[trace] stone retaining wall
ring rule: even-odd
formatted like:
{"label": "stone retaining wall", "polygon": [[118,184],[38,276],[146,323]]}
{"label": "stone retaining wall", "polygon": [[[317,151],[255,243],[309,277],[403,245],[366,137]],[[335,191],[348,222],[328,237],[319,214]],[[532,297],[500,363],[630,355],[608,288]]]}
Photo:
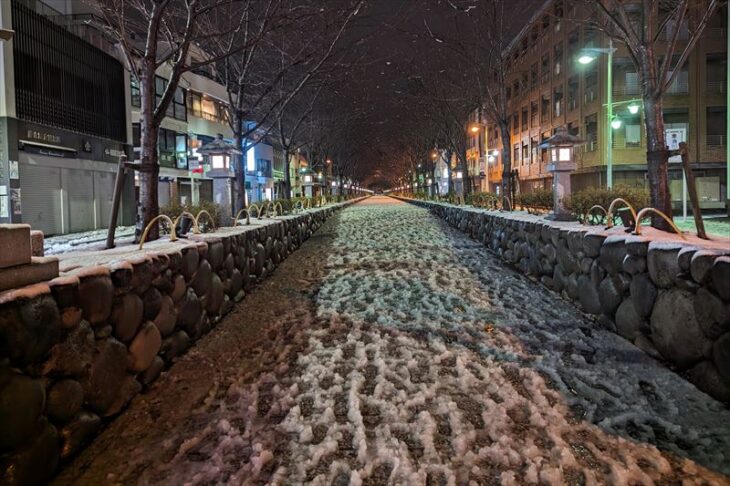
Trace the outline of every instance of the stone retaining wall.
{"label": "stone retaining wall", "polygon": [[0,484],[40,484],[52,476],[60,462],[79,452],[97,433],[104,421],[119,413],[133,397],[157,378],[163,369],[212,328],[259,281],[271,273],[277,265],[312,235],[333,212],[353,201],[246,227],[226,228],[218,234],[200,235],[185,243],[163,245],[160,250],[101,266],[81,267],[49,282],[0,294]]}
{"label": "stone retaining wall", "polygon": [[618,333],[652,356],[666,360],[700,389],[719,400],[730,403],[730,255],[730,242],[719,242],[711,247],[704,247],[699,241],[685,242],[677,238],[634,236],[618,228],[607,232],[600,228],[547,221],[543,218],[522,213],[506,213],[407,199],[411,203],[427,208],[436,215],[483,244],[520,271],[581,306],[585,311],[596,316],[601,324]]}

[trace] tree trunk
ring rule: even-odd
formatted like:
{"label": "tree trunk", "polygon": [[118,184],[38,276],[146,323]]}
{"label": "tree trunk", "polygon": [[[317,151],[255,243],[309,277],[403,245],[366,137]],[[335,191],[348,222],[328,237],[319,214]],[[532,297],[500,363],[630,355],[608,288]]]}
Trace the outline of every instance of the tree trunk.
{"label": "tree trunk", "polygon": [[464,151],[460,151],[459,155],[461,159],[459,166],[463,167],[462,180],[462,191],[464,196],[472,192],[471,181],[468,162]]}
{"label": "tree trunk", "polygon": [[[234,203],[234,216],[238,214],[239,211],[247,207],[245,183],[246,185],[246,154],[244,151],[234,167],[235,183],[235,191],[236,195]],[[243,125],[242,114],[237,114],[235,136],[235,144],[237,149],[243,151]]]}
{"label": "tree trunk", "polygon": [[284,197],[287,201],[291,199],[292,190],[291,181],[290,166],[291,164],[289,150],[287,146],[283,147],[283,151],[285,166],[285,192]]}
{"label": "tree trunk", "polygon": [[[502,200],[504,203],[504,196],[511,198],[512,191],[511,170],[511,144],[509,123],[502,120],[499,121],[500,136],[503,147],[502,152],[502,165],[503,169],[502,178]],[[510,198],[509,203],[510,210],[512,210],[514,202]]]}
{"label": "tree trunk", "polygon": [[[651,206],[666,214],[671,220],[672,214],[671,198],[668,181],[668,162],[669,154],[666,143],[663,115],[662,100],[651,96],[644,96],[644,103],[645,125],[647,136],[647,166],[650,194],[650,202]],[[660,217],[652,216],[652,226],[667,231],[671,229],[667,223]]]}
{"label": "tree trunk", "polygon": [[[137,203],[137,209],[135,235],[135,241],[139,242],[144,230],[159,213],[159,204],[158,183],[159,179],[158,146],[159,127],[154,122],[155,97],[154,74],[154,68],[152,71],[144,70],[139,78],[141,100],[140,117],[140,130],[141,162],[139,170],[139,197]],[[150,230],[147,236],[147,240],[156,240],[159,236],[159,225],[154,225]]]}

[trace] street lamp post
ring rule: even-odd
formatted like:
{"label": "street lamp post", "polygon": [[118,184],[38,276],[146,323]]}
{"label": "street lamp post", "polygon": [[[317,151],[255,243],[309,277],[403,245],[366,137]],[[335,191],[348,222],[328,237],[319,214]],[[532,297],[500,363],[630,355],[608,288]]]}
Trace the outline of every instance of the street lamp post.
{"label": "street lamp post", "polygon": [[609,44],[608,48],[589,48],[583,50],[583,54],[579,57],[578,62],[582,64],[589,64],[597,58],[594,54],[607,54],[607,67],[606,72],[607,76],[606,83],[607,95],[605,128],[606,132],[605,136],[606,146],[607,188],[611,190],[613,183],[613,132],[613,111],[612,88],[612,74],[613,54],[616,50],[613,46],[612,39],[609,37]]}

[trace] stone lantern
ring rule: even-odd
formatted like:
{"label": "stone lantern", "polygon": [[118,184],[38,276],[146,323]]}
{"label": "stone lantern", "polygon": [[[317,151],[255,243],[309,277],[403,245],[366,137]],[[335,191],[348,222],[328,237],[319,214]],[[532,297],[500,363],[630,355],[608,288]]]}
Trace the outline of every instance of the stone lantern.
{"label": "stone lantern", "polygon": [[539,147],[549,149],[550,161],[547,170],[553,174],[553,211],[548,217],[548,219],[567,221],[572,219],[572,215],[564,206],[563,202],[565,197],[571,195],[571,182],[570,175],[577,167],[575,160],[575,146],[584,143],[582,139],[567,132],[566,127],[557,127],[554,135],[543,142]]}
{"label": "stone lantern", "polygon": [[233,197],[235,185],[233,183],[235,179],[235,164],[241,163],[238,156],[242,155],[243,152],[233,144],[224,140],[222,134],[218,134],[215,140],[199,148],[198,153],[204,157],[204,161],[210,168],[207,172],[207,176],[213,179],[213,192],[214,202],[220,206],[223,214],[228,215],[232,214]]}

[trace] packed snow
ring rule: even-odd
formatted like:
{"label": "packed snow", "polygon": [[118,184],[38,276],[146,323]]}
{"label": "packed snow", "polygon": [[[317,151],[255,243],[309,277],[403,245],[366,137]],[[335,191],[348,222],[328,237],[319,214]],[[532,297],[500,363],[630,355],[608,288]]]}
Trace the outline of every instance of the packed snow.
{"label": "packed snow", "polygon": [[[72,251],[77,251],[83,249],[88,249],[96,247],[103,248],[107,238],[108,229],[107,228],[77,233],[72,233],[47,237],[44,240],[44,255],[55,255]],[[134,236],[135,226],[124,226],[122,227],[117,227],[115,233],[115,240],[118,242],[126,242]]]}
{"label": "packed snow", "polygon": [[232,386],[212,393],[203,413],[194,416],[202,424],[199,432],[180,441],[167,440],[175,452],[146,479],[181,484],[335,484],[339,485],[576,484],[727,484],[730,471],[730,411],[623,339],[601,327],[566,301],[507,267],[482,246],[450,228],[423,209],[378,196],[344,210],[329,222],[336,238],[323,257],[325,276],[313,296],[310,312],[282,312],[278,331],[259,360],[264,371],[239,377]]}

